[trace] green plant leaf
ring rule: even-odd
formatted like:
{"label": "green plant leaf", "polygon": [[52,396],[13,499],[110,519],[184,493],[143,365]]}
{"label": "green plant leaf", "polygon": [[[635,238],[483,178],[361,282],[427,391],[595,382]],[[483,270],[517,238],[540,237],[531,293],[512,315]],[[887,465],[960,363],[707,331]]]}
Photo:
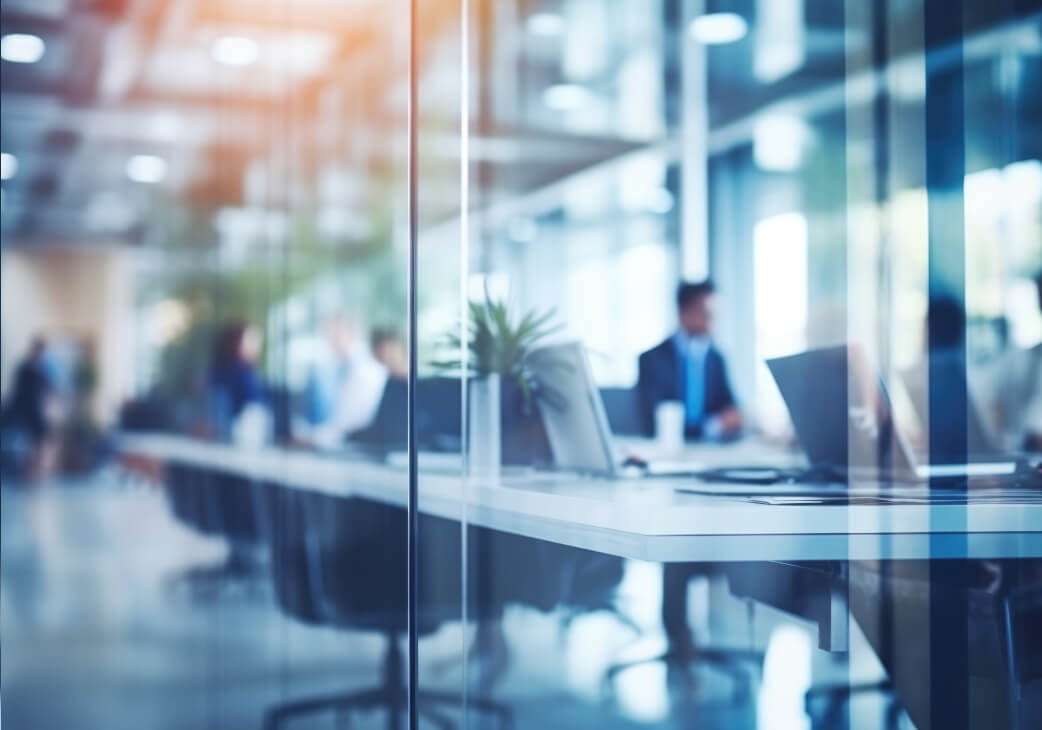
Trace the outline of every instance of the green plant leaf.
{"label": "green plant leaf", "polygon": [[[514,380],[520,389],[526,407],[546,389],[540,389],[532,371],[526,364],[527,356],[544,338],[564,328],[559,322],[555,322],[556,310],[552,309],[543,312],[529,311],[523,314],[514,325],[507,302],[493,298],[486,287],[482,301],[469,301],[467,309],[468,317],[466,351],[463,357],[450,355],[430,362],[431,366],[441,371],[457,373],[465,372],[478,376],[497,373]],[[457,330],[444,334],[441,346],[459,354],[464,345]]]}

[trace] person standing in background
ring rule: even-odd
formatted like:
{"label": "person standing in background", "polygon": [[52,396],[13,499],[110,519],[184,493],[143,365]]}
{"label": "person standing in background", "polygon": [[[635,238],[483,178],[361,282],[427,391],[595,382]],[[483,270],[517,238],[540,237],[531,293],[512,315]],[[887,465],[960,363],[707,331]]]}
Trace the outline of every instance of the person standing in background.
{"label": "person standing in background", "polygon": [[25,435],[28,448],[28,457],[25,467],[26,475],[30,481],[38,481],[49,473],[53,465],[55,448],[54,438],[49,416],[49,403],[54,388],[46,364],[46,341],[38,335],[31,342],[28,353],[18,366],[15,373],[11,396],[3,409],[3,428]]}
{"label": "person standing in background", "polygon": [[677,290],[678,330],[663,342],[640,356],[638,367],[638,392],[645,435],[654,436],[656,408],[665,401],[678,401],[684,404],[684,435],[687,440],[720,440],[737,436],[742,426],[742,419],[728,381],[725,360],[711,341],[715,288],[710,280],[697,283],[681,283]]}

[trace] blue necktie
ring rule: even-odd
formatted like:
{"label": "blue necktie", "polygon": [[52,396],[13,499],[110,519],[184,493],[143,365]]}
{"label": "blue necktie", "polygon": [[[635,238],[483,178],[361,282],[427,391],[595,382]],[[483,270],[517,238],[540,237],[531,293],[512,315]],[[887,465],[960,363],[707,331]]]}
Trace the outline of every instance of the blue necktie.
{"label": "blue necktie", "polygon": [[688,426],[701,424],[704,409],[705,367],[705,357],[697,358],[689,348],[684,356],[686,371],[685,406],[685,420]]}

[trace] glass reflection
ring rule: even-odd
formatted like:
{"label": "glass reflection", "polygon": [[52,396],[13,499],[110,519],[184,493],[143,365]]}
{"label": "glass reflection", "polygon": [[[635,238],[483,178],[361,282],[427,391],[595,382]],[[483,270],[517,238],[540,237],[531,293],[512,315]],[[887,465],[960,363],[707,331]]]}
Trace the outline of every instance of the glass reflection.
{"label": "glass reflection", "polygon": [[405,439],[401,332],[405,332],[406,266],[404,227],[406,120],[399,90],[408,78],[401,3],[348,5],[332,2],[175,2],[3,4],[3,210],[3,569],[4,715],[11,727],[297,727],[361,716],[368,722],[403,722],[408,692],[398,644],[405,627],[406,471],[385,466],[378,478],[392,501],[363,497],[373,469]]}
{"label": "glass reflection", "polygon": [[[1014,643],[1003,656],[1033,655],[998,611],[976,612],[981,600],[1027,613],[1038,531],[1023,517],[1037,506],[1037,447],[1026,420],[1040,377],[1023,369],[1036,359],[1040,215],[1029,172],[1040,154],[1026,132],[1039,114],[1024,83],[1037,74],[1037,12],[1026,7],[983,8],[935,3],[708,2],[608,3],[568,0],[558,3],[468,4],[459,64],[464,166],[453,181],[470,202],[458,218],[426,225],[431,247],[464,262],[455,306],[441,305],[419,343],[436,350],[445,332],[459,332],[457,363],[471,347],[494,347],[524,316],[552,311],[560,329],[511,353],[530,368],[535,418],[524,431],[512,426],[526,417],[509,404],[510,368],[471,368],[463,390],[465,518],[478,530],[512,532],[551,550],[500,617],[510,667],[489,687],[464,674],[476,691],[516,701],[517,723],[579,726],[840,727],[959,726],[1021,726],[1032,702],[1026,673],[990,663],[1005,641]],[[517,573],[518,559],[481,551],[464,556],[467,597],[490,609],[499,575]],[[526,652],[555,617],[566,628],[556,648],[537,660]],[[650,586],[630,597],[625,583],[637,559],[649,560]],[[504,647],[474,644],[475,664],[500,663]],[[763,506],[726,515],[714,511],[725,488],[730,502]],[[497,312],[507,326],[489,335],[474,323]],[[586,693],[588,675],[604,675],[601,702]],[[925,538],[917,544],[902,522],[914,513]],[[1017,532],[1017,548],[988,542]],[[817,529],[836,538],[828,547],[810,537]],[[1017,700],[1001,701],[995,691],[1022,691]],[[1022,392],[1018,408],[999,403]],[[559,664],[583,670],[560,676]]]}
{"label": "glass reflection", "polygon": [[[385,3],[324,0],[69,2],[5,1],[2,7],[2,216],[2,616],[4,710],[11,727],[403,727],[412,701],[421,727],[1028,728],[1039,714],[1039,465],[1042,445],[1042,153],[1039,143],[1040,12],[1032,2],[757,0],[546,0]],[[409,504],[410,446],[415,448],[419,500]],[[420,231],[415,261],[410,261],[410,223]],[[411,286],[419,307],[415,323],[406,311]],[[418,590],[410,616],[408,570]],[[408,650],[412,617],[420,650]],[[420,104],[407,108],[412,78]]]}

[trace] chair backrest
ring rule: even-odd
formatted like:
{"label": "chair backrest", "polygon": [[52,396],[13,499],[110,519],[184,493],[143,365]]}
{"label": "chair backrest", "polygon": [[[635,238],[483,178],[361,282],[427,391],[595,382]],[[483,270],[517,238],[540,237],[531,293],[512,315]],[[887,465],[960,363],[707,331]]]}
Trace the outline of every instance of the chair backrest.
{"label": "chair backrest", "polygon": [[1019,686],[1020,693],[1029,686],[1035,686],[1042,681],[1042,629],[1042,585],[1035,585],[1011,592],[1003,602],[1007,659],[1012,682]]}
{"label": "chair backrest", "polygon": [[[270,543],[275,596],[280,608],[298,620],[401,635],[407,628],[407,511],[397,506],[267,484],[262,491],[265,529]],[[598,562],[603,556],[522,537],[469,526],[468,617],[497,617],[507,603],[518,603],[549,611],[563,602],[573,606],[602,605],[601,597],[621,579],[621,561],[612,559],[609,566]],[[425,635],[462,616],[462,587],[461,530],[458,522],[421,513],[419,525],[418,604],[419,631]],[[565,574],[573,580],[562,592],[561,579]],[[516,565],[529,566],[518,574]]]}
{"label": "chair backrest", "polygon": [[[351,628],[401,634],[407,628],[407,513],[400,507],[361,499],[302,492],[304,530],[291,534],[304,535],[309,583],[318,612],[328,623]],[[419,521],[418,622],[420,634],[430,634],[446,622],[462,618],[462,590],[461,529],[458,521],[422,514]],[[470,618],[498,615],[507,602],[533,603],[527,591],[520,590],[512,568],[518,560],[533,561],[514,550],[493,549],[489,541],[502,549],[504,541],[524,539],[471,527],[470,548]],[[481,571],[481,564],[494,569],[495,581]],[[538,548],[539,541],[525,540],[529,545],[525,555]],[[549,573],[539,570],[539,578],[552,583]],[[491,566],[487,561],[490,556],[495,556]]]}
{"label": "chair backrest", "polygon": [[274,484],[264,484],[257,487],[262,527],[270,552],[270,565],[274,596],[277,605],[285,614],[305,623],[318,624],[325,623],[325,618],[317,603],[309,572],[309,554],[307,542],[308,523],[305,510],[305,492]]}
{"label": "chair backrest", "polygon": [[165,493],[173,515],[184,524],[202,532],[210,532],[206,516],[205,502],[202,487],[194,477],[194,472],[190,468],[174,463],[165,465]]}
{"label": "chair backrest", "polygon": [[213,470],[173,463],[166,466],[166,492],[173,514],[183,523],[203,533],[223,537],[234,543],[256,545],[263,541],[262,529],[258,512],[257,493],[257,484],[241,477]]}
{"label": "chair backrest", "polygon": [[306,527],[304,533],[307,548],[308,576],[320,611],[330,623],[361,629],[400,633],[407,627],[407,533],[406,510],[397,507],[354,498],[308,493],[302,498]]}

